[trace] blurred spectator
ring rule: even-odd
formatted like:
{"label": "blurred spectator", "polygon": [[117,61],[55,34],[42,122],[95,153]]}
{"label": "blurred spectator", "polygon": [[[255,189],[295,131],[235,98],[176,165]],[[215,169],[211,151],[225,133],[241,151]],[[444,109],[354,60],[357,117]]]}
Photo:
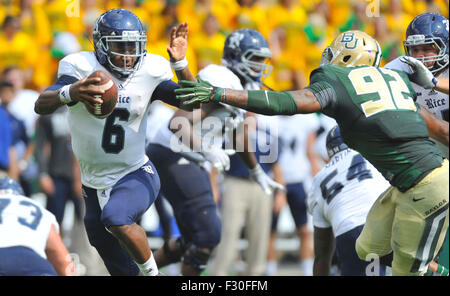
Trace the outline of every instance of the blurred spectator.
{"label": "blurred spectator", "polygon": [[398,40],[406,40],[405,33],[405,28],[407,28],[410,22],[413,20],[414,16],[407,13],[403,10],[403,5],[401,0],[389,0],[388,13],[386,13],[386,21],[389,28],[392,33]]}
{"label": "blurred spectator", "polygon": [[381,68],[388,62],[403,54],[403,49],[398,41],[395,37],[390,31],[387,25],[385,17],[381,15],[380,17],[375,18],[374,23],[375,33],[373,36],[379,43],[382,50],[382,59],[380,65]]}
{"label": "blurred spectator", "polygon": [[220,32],[219,24],[217,18],[211,13],[209,13],[204,20],[203,25],[203,30],[192,36],[190,40],[190,44],[196,54],[198,63],[198,69],[200,70],[209,64],[221,64],[221,60],[224,41],[225,43],[226,36]]}
{"label": "blurred spectator", "polygon": [[247,28],[254,29],[260,32],[264,37],[268,38],[269,34],[269,27],[265,24],[267,24],[267,14],[265,8],[261,5],[259,0],[236,0],[239,5],[239,9],[234,19],[233,29]]}
{"label": "blurred spectator", "polygon": [[13,86],[15,95],[11,102],[8,105],[8,110],[15,116],[19,119],[23,121],[26,127],[27,134],[30,138],[34,136],[35,129],[35,125],[38,115],[34,111],[34,104],[38,97],[39,93],[31,89],[25,89],[25,79],[24,74],[22,70],[15,66],[11,66],[4,69],[2,73],[2,80],[11,83]]}
{"label": "blurred spectator", "polygon": [[5,107],[1,103],[2,103],[1,94],[0,95],[0,156],[0,177],[7,175],[17,180],[18,178],[18,166],[15,152],[14,148],[12,144],[12,131],[10,119]]}
{"label": "blurred spectator", "polygon": [[[305,32],[305,41],[303,44],[302,49],[306,62],[304,73],[311,73],[315,69],[320,66],[320,62],[323,50],[329,45],[336,35],[336,28],[332,28],[328,23],[330,12],[328,3],[325,1],[320,1],[314,8],[313,12],[308,15],[308,22],[304,30]],[[309,77],[307,77],[307,83],[309,83]]]}
{"label": "blurred spectator", "polygon": [[2,30],[0,33],[0,69],[3,69],[9,66],[15,65],[24,71],[25,75],[25,80],[27,83],[31,81],[33,69],[36,65],[38,54],[37,48],[34,46],[30,46],[33,42],[32,38],[21,30],[21,25],[18,17],[10,16],[6,16],[2,25]]}
{"label": "blurred spectator", "polygon": [[[14,86],[8,82],[4,81],[0,83],[0,97],[3,104],[9,117],[10,124],[11,130],[11,135],[12,145],[14,149],[16,160],[19,166],[19,170],[12,177],[20,182],[27,196],[30,196],[31,190],[31,185],[29,181],[24,178],[22,173],[26,168],[28,160],[32,153],[32,148],[29,144],[29,138],[26,132],[25,124],[11,113],[8,108],[9,105],[15,96]],[[31,150],[31,153],[26,153]]]}

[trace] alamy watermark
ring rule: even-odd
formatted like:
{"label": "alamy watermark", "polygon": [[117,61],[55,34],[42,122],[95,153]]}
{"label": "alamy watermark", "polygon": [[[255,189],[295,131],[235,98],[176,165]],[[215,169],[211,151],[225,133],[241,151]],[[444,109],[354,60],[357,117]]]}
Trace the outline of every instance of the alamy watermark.
{"label": "alamy watermark", "polygon": [[366,7],[366,15],[369,17],[380,17],[380,0],[364,0],[368,3]]}
{"label": "alamy watermark", "polygon": [[[170,138],[170,148],[175,152],[197,152],[212,151],[221,148],[226,151],[245,152],[243,151],[254,152],[259,151],[259,157],[258,162],[263,163],[272,163],[277,161],[278,155],[278,126],[275,124],[266,124],[255,117],[247,117],[244,119],[239,119],[235,117],[215,116],[208,116],[202,120],[200,119],[201,113],[200,109],[195,109],[193,113],[194,128],[192,129],[191,125],[187,118],[183,117],[174,117],[171,121],[169,126],[171,130],[176,130]],[[194,132],[200,144],[191,148],[190,142],[192,135]],[[245,135],[244,131],[247,127],[249,131],[249,141],[245,142]]]}
{"label": "alamy watermark", "polygon": [[66,2],[69,2],[66,7],[66,8],[65,12],[67,17],[80,17],[80,1],[82,0],[66,0]]}

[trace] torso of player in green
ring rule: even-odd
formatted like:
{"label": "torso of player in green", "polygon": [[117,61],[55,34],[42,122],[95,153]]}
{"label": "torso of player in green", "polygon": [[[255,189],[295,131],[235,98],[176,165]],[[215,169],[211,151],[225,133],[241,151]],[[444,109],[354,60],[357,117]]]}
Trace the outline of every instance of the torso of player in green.
{"label": "torso of player in green", "polygon": [[444,157],[429,138],[427,127],[425,120],[419,113],[419,106],[415,102],[416,95],[407,77],[404,73],[397,71],[365,66],[348,68],[331,65],[327,65],[319,68],[311,73],[311,84],[317,82],[328,83],[333,88],[336,95],[334,101],[326,106],[322,106],[323,113],[336,119],[339,125],[344,142],[350,147],[359,152],[378,169],[389,182],[403,192],[417,184],[425,175],[436,167],[440,167]]}

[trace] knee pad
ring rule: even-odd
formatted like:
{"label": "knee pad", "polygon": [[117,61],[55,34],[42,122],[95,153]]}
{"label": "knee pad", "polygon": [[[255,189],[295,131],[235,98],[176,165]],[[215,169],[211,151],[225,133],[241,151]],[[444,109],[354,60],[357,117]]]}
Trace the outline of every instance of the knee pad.
{"label": "knee pad", "polygon": [[183,263],[192,267],[196,270],[200,272],[201,272],[205,269],[208,262],[210,256],[212,252],[212,248],[199,248],[193,244],[186,250],[186,251],[183,257]]}
{"label": "knee pad", "polygon": [[184,237],[180,237],[176,239],[175,244],[175,249],[170,249],[169,244],[169,240],[165,241],[163,247],[165,257],[166,256],[170,263],[175,263],[180,261],[183,255],[187,248],[187,246],[183,238]]}

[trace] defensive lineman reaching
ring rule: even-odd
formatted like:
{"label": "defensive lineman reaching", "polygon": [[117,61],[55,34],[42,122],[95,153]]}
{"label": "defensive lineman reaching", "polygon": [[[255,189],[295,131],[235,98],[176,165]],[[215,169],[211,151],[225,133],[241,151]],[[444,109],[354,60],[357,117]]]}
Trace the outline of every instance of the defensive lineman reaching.
{"label": "defensive lineman reaching", "polygon": [[[168,51],[171,57],[171,64],[161,56],[146,53],[146,34],[140,21],[133,13],[123,9],[112,9],[102,14],[95,23],[93,32],[94,52],[81,52],[69,55],[60,61],[58,71],[58,81],[40,95],[35,105],[35,111],[40,114],[50,114],[63,104],[69,105],[69,122],[74,152],[80,165],[86,207],[85,226],[90,242],[98,251],[111,275],[139,275],[139,270],[145,275],[157,275],[158,271],[145,232],[136,222],[151,205],[159,194],[160,182],[157,172],[145,153],[145,144],[147,109],[152,100],[162,100],[174,106],[178,105],[173,90],[179,86],[171,80],[173,76],[171,66],[180,78],[193,79],[189,71],[185,57],[187,42],[187,22],[172,29]],[[86,77],[96,70],[104,70],[113,77],[118,87],[119,100],[113,112],[104,120],[89,115],[84,104],[103,103],[94,96],[103,92],[95,89],[93,85],[99,79]],[[64,96],[64,92],[59,90],[69,90],[70,96]]]}
{"label": "defensive lineman reaching", "polygon": [[[448,122],[440,120],[415,102],[416,94],[404,72],[378,68],[381,55],[381,51],[377,41],[362,31],[347,31],[339,35],[323,53],[322,65],[311,73],[311,84],[304,89],[290,92],[254,91],[239,91],[214,87],[204,81],[194,82],[181,82],[184,88],[176,90],[178,100],[186,100],[183,104],[215,102],[221,102],[255,112],[270,115],[321,112],[336,119],[345,143],[373,164],[392,185],[375,203],[368,216],[366,224],[356,244],[357,255],[364,260],[372,253],[381,256],[389,255],[393,251],[392,271],[394,275],[420,275],[426,272],[428,265],[442,245],[448,225],[448,161],[429,138],[431,136],[448,146]],[[430,71],[420,63],[416,67],[415,82],[430,88],[437,86]]]}

